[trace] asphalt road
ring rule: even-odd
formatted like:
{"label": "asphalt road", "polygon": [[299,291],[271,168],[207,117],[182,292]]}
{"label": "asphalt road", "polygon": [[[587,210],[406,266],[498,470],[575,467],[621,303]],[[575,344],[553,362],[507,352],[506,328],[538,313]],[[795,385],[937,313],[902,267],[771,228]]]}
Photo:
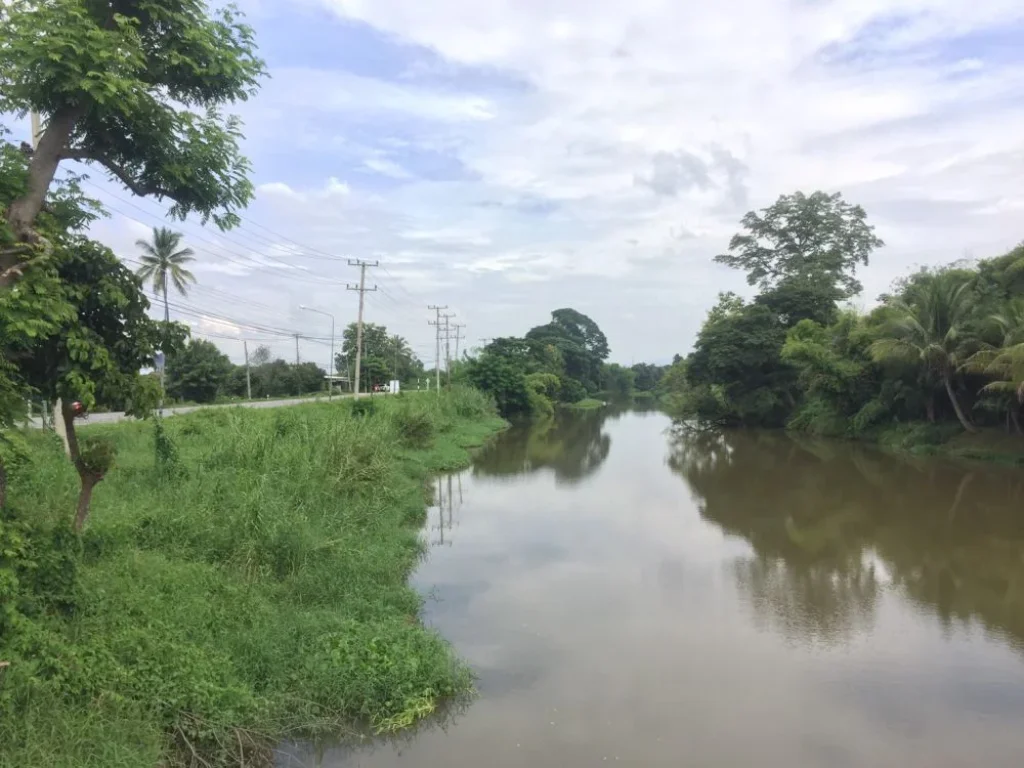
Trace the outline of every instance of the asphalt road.
{"label": "asphalt road", "polygon": [[[164,416],[170,416],[189,413],[202,409],[243,407],[248,408],[266,408],[283,407],[321,401],[326,402],[326,398],[322,396],[318,398],[301,398],[266,400],[257,400],[223,404],[183,406],[164,408],[162,412]],[[91,424],[113,423],[134,418],[122,412],[92,413],[86,420],[77,422],[79,426],[87,426]],[[33,418],[30,422],[32,426],[41,427],[39,418]],[[352,394],[336,394],[333,399],[350,398]],[[373,396],[382,396],[379,393]]]}

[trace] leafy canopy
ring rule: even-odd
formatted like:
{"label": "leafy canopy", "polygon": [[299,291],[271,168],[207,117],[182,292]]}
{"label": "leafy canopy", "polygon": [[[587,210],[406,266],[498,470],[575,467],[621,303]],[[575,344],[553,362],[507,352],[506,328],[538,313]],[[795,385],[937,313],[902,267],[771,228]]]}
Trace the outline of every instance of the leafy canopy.
{"label": "leafy canopy", "polygon": [[[134,193],[172,199],[171,215],[181,219],[193,212],[226,228],[237,223],[236,210],[245,206],[252,196],[248,161],[239,154],[240,122],[234,117],[223,117],[220,106],[249,98],[264,73],[264,64],[256,55],[253,34],[233,5],[211,12],[201,0],[11,0],[0,5],[0,111],[22,115],[35,110],[50,122],[39,147],[52,157],[98,163]],[[53,174],[51,168],[43,186],[48,186]]]}
{"label": "leafy canopy", "polygon": [[844,298],[860,292],[862,286],[854,277],[857,265],[867,265],[871,253],[883,244],[867,221],[864,208],[845,202],[839,192],[831,195],[819,191],[808,196],[801,192],[781,196],[773,205],[759,212],[749,211],[740,222],[745,232],[734,235],[729,245],[729,252],[715,257],[715,261],[747,272],[748,283],[766,290],[787,279],[818,282],[823,278],[841,290]]}

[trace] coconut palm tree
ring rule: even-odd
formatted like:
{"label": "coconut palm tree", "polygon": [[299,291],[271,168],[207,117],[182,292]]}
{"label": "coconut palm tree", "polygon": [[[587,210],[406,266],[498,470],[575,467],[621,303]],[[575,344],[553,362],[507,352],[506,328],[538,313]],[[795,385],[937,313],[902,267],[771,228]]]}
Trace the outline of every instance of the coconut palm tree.
{"label": "coconut palm tree", "polygon": [[871,345],[870,352],[875,361],[898,359],[919,364],[930,374],[934,374],[942,383],[958,418],[965,429],[970,432],[977,431],[964,412],[953,387],[953,377],[977,345],[968,328],[972,304],[971,283],[960,279],[956,276],[939,274],[922,280],[909,288],[904,298],[891,300],[889,306],[893,315],[882,328],[882,336]]}
{"label": "coconut palm tree", "polygon": [[1020,434],[1022,430],[1019,419],[1020,404],[1024,401],[1024,299],[1016,298],[1007,302],[999,312],[989,317],[993,332],[989,338],[995,343],[987,343],[964,363],[963,368],[971,372],[990,376],[996,379],[979,390],[1000,398],[1007,411],[1008,417]]}
{"label": "coconut palm tree", "polygon": [[187,283],[196,281],[194,275],[183,266],[193,260],[193,250],[189,248],[178,249],[183,234],[160,227],[153,229],[152,241],[137,239],[136,244],[143,252],[141,259],[142,265],[136,273],[144,281],[152,281],[154,292],[162,293],[165,309],[165,322],[169,322],[168,289],[168,281],[172,282],[181,295],[187,295]]}

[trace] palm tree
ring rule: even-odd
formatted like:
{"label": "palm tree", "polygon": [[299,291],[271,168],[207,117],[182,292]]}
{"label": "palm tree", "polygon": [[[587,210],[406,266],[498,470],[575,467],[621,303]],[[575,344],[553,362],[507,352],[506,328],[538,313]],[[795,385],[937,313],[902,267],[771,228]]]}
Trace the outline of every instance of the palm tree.
{"label": "palm tree", "polygon": [[182,296],[187,295],[187,283],[196,281],[195,276],[182,265],[193,260],[193,250],[189,248],[178,249],[182,235],[167,228],[153,228],[152,242],[140,239],[135,243],[143,252],[141,259],[142,265],[136,273],[144,281],[152,280],[154,292],[163,294],[165,309],[165,322],[169,322],[168,289],[168,277]]}
{"label": "palm tree", "polygon": [[955,275],[934,275],[920,281],[907,290],[906,298],[889,301],[892,316],[882,329],[883,337],[871,344],[870,353],[876,361],[898,359],[919,364],[929,373],[935,374],[942,382],[956,414],[964,428],[971,433],[977,431],[961,407],[953,386],[953,376],[967,358],[974,341],[967,328],[972,306],[971,282],[956,279]]}
{"label": "palm tree", "polygon": [[982,387],[981,391],[1002,397],[1010,419],[1019,433],[1021,429],[1019,418],[1020,403],[1024,401],[1024,299],[1016,298],[1006,303],[1002,310],[989,318],[994,330],[995,343],[987,343],[964,363],[963,367],[969,371],[990,376],[997,379]]}

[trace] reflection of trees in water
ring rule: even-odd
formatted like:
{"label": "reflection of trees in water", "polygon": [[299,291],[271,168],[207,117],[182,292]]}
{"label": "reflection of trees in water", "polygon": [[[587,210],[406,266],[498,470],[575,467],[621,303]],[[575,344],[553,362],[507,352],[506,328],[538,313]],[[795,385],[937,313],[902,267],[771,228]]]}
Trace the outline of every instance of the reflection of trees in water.
{"label": "reflection of trees in water", "polygon": [[1016,471],[995,467],[970,467],[937,460],[902,459],[863,446],[835,441],[795,440],[778,433],[677,434],[668,465],[685,479],[698,501],[702,516],[727,532],[748,539],[756,554],[733,565],[738,587],[757,615],[793,639],[817,642],[837,642],[872,624],[879,585],[873,562],[881,562],[892,583],[914,601],[934,612],[946,623],[976,621],[1024,646],[1024,478]]}
{"label": "reflection of trees in water", "polygon": [[513,427],[477,454],[474,460],[474,473],[486,476],[500,476],[526,474],[545,468],[552,468],[558,481],[569,483],[577,482],[594,473],[607,458],[610,450],[610,437],[602,431],[606,413],[602,410],[559,413],[555,418],[531,424]]}
{"label": "reflection of trees in water", "polygon": [[790,641],[832,646],[848,640],[857,630],[872,626],[879,585],[873,567],[858,564],[845,572],[824,564],[814,563],[795,566],[780,558],[754,556],[737,560],[733,565],[734,576],[741,592],[749,601],[758,620],[778,631]]}

